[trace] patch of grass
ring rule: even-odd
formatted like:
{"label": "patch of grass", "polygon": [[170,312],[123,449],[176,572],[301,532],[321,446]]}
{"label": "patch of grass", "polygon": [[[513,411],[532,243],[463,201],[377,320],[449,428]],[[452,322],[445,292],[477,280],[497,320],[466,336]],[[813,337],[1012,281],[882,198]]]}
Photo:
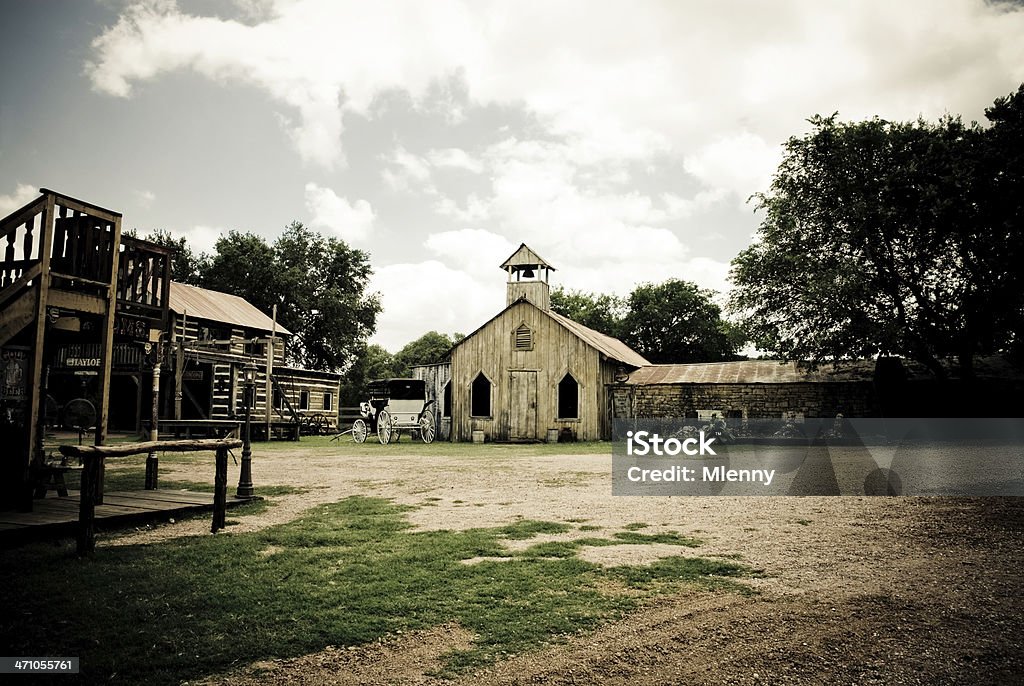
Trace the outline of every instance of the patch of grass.
{"label": "patch of grass", "polygon": [[602,529],[602,527],[594,525],[581,525],[579,528],[580,531],[588,532],[591,531],[597,531]]}
{"label": "patch of grass", "polygon": [[641,522],[636,522],[625,525],[623,528],[628,531],[636,531],[645,528],[649,527],[649,524]]}
{"label": "patch of grass", "polygon": [[747,577],[751,574],[748,569],[735,563],[712,560],[704,558],[669,557],[660,559],[650,565],[641,567],[623,566],[613,568],[609,571],[617,578],[632,588],[650,588],[652,584],[667,582],[696,582],[709,587],[729,589],[746,594],[754,592],[748,587],[728,579],[733,578]]}
{"label": "patch of grass", "polygon": [[505,538],[517,540],[522,540],[531,538],[539,534],[553,534],[564,533],[570,530],[569,526],[565,524],[554,522],[531,520],[522,520],[497,529]]}
{"label": "patch of grass", "polygon": [[510,561],[463,565],[464,558],[502,556],[504,540],[566,531],[566,524],[525,520],[503,527],[457,531],[412,531],[404,515],[410,508],[377,498],[352,497],[335,504],[317,506],[295,521],[256,532],[184,538],[168,543],[100,548],[92,559],[75,559],[70,548],[36,544],[0,558],[0,576],[6,579],[4,632],[11,654],[68,654],[81,656],[81,683],[175,684],[262,659],[295,657],[332,645],[347,646],[370,642],[390,632],[423,629],[453,620],[479,636],[471,649],[452,655],[443,674],[451,674],[611,621],[653,596],[682,583],[727,586],[746,573],[744,567],[723,561],[668,559],[646,568],[621,567],[605,569],[573,557],[571,547],[599,541],[605,545],[619,544],[619,538],[533,546],[533,553]]}
{"label": "patch of grass", "polygon": [[811,524],[813,520],[805,519],[796,519],[795,522],[796,523],[803,526],[807,526]]}
{"label": "patch of grass", "polygon": [[656,534],[641,534],[633,532],[618,532],[612,535],[621,543],[642,544],[660,543],[692,547],[697,547],[701,545],[702,541],[698,539],[683,536],[675,532],[668,532]]}

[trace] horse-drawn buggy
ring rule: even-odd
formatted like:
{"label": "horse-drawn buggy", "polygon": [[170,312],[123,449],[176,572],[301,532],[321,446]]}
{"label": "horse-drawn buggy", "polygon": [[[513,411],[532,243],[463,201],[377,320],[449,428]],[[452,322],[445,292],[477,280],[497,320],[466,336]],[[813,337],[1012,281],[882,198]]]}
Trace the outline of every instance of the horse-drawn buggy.
{"label": "horse-drawn buggy", "polygon": [[398,441],[402,430],[409,430],[413,438],[419,437],[424,443],[432,443],[436,434],[433,411],[430,406],[434,403],[434,399],[427,399],[425,381],[417,379],[396,378],[371,381],[369,385],[369,399],[359,404],[361,417],[354,421],[352,429],[353,441],[363,443],[371,432],[375,432],[380,443],[385,444]]}

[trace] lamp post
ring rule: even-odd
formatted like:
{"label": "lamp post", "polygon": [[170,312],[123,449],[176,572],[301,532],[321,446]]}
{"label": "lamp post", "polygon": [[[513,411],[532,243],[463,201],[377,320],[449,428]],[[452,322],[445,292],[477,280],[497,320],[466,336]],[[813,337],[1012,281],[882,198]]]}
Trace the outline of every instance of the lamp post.
{"label": "lamp post", "polygon": [[[146,352],[153,354],[152,377],[152,391],[150,437],[150,441],[155,443],[158,439],[160,379],[160,343],[159,338],[155,341],[146,345]],[[146,490],[158,490],[158,479],[159,465],[157,453],[155,449],[148,453],[146,462],[145,485]]]}
{"label": "lamp post", "polygon": [[245,419],[240,476],[236,494],[237,498],[254,498],[254,490],[251,472],[251,444],[250,440],[251,416],[257,368],[250,360],[243,368],[244,385]]}

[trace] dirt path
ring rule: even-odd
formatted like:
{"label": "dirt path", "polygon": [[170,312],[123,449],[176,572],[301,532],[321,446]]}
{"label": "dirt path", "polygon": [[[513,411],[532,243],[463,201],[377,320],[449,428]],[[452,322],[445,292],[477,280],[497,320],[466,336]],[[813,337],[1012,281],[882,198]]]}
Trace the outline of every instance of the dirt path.
{"label": "dirt path", "polygon": [[[254,480],[259,484],[303,486],[305,493],[278,497],[268,512],[240,519],[233,531],[249,531],[291,520],[311,506],[358,494],[385,497],[419,507],[408,514],[419,529],[461,529],[505,524],[520,518],[585,523],[604,536],[643,523],[645,533],[673,530],[706,541],[695,554],[739,556],[743,562],[766,572],[753,597],[690,591],[664,599],[622,621],[548,649],[512,658],[458,681],[465,684],[656,684],[855,683],[860,684],[1023,683],[1024,587],[1024,504],[1011,500],[916,498],[695,498],[628,498],[610,496],[609,455],[428,457],[394,451],[371,457],[347,457],[342,446],[332,451],[262,450],[254,467]],[[216,683],[332,683],[417,684],[435,681],[425,676],[449,650],[464,647],[471,636],[459,627],[447,626],[418,634],[393,637],[353,650],[331,650],[293,660],[255,665]],[[642,564],[662,555],[695,553],[672,546],[624,546],[596,549],[592,560],[602,564]],[[131,533],[102,542],[106,545],[153,542],[185,535],[209,535],[205,518]],[[170,467],[165,478],[201,480],[210,476]]]}

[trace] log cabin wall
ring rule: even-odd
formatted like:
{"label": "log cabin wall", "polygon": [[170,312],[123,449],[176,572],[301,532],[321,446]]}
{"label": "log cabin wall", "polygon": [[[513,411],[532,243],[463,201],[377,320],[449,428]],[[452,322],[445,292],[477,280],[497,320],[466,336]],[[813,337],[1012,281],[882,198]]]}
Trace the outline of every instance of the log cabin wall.
{"label": "log cabin wall", "polygon": [[[244,328],[210,320],[172,314],[175,352],[169,356],[167,382],[174,391],[166,396],[163,415],[167,418],[229,419],[244,416],[244,366],[251,361],[257,366],[252,413],[253,422],[261,422],[266,415],[267,403],[265,363],[267,331]],[[341,375],[284,367],[285,336],[279,333],[275,338],[273,376],[277,381],[278,391],[271,391],[271,421],[288,421],[292,419],[288,404],[302,416],[325,415],[327,427],[336,427]],[[176,385],[177,347],[179,343],[184,345],[181,388]],[[304,394],[307,407],[302,409]],[[174,397],[180,393],[180,402]]]}
{"label": "log cabin wall", "polygon": [[[471,441],[472,431],[483,431],[488,440],[544,440],[548,429],[570,428],[578,440],[596,440],[602,437],[608,423],[605,384],[612,380],[613,366],[602,360],[599,352],[531,303],[519,300],[454,348],[451,361],[452,385],[452,440]],[[566,373],[571,373],[578,384],[578,419],[558,418],[558,386]],[[472,385],[481,371],[491,383],[490,416],[472,416]],[[525,324],[532,337],[531,349],[516,349],[515,331]]]}

